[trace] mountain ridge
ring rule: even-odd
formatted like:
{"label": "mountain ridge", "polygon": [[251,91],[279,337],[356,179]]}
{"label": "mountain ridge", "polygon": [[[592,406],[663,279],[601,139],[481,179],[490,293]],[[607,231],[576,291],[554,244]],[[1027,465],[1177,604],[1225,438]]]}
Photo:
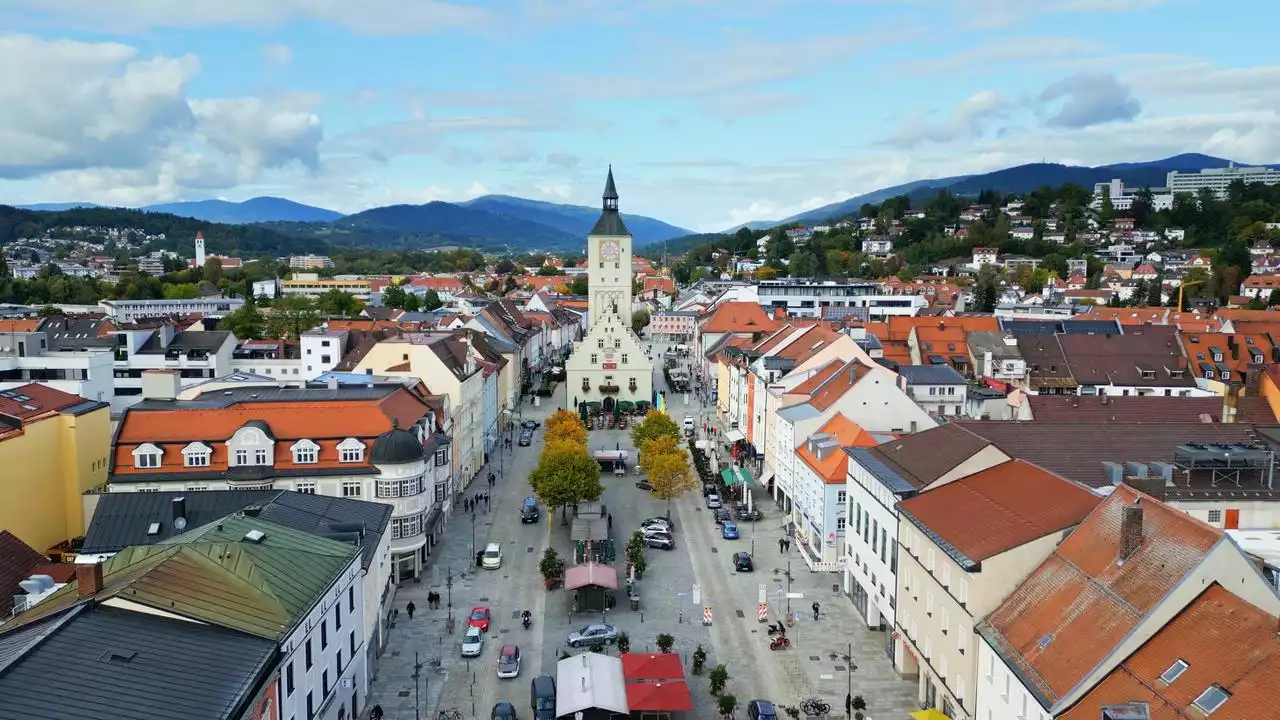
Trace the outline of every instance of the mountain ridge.
{"label": "mountain ridge", "polygon": [[909,182],[877,190],[799,213],[777,221],[752,221],[725,231],[731,233],[744,226],[753,229],[765,229],[791,223],[814,223],[855,214],[864,203],[878,204],[891,197],[904,194],[917,194],[926,190],[948,190],[956,194],[974,195],[988,189],[1009,193],[1030,191],[1046,185],[1055,186],[1067,183],[1075,183],[1090,187],[1095,183],[1121,179],[1129,186],[1162,187],[1169,171],[1196,172],[1200,170],[1225,168],[1232,164],[1242,167],[1280,167],[1280,165],[1249,164],[1197,153],[1184,153],[1152,161],[1118,163],[1095,166],[1078,166],[1055,163],[1029,163],[987,172]]}

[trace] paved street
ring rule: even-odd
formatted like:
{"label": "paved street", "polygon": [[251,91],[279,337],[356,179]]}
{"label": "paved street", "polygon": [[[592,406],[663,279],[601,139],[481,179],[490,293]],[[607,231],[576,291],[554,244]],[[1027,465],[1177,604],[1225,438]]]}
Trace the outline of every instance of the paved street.
{"label": "paved street", "polygon": [[[756,524],[743,524],[741,540],[723,540],[698,491],[673,503],[676,551],[648,550],[648,571],[637,584],[641,610],[631,612],[622,596],[606,620],[629,634],[633,651],[657,650],[656,636],[669,632],[687,670],[692,652],[700,645],[708,652],[707,668],[722,661],[730,673],[727,689],[743,703],[757,697],[795,706],[806,697],[821,696],[842,716],[847,683],[867,700],[869,718],[901,718],[914,708],[914,682],[898,679],[882,649],[881,637],[863,629],[849,600],[839,592],[837,574],[811,573],[792,550],[790,591],[804,596],[791,602],[801,620],[787,631],[793,647],[771,653],[764,624],[757,621],[757,600],[762,584],[768,597],[771,622],[779,619],[786,602],[777,591],[786,588],[787,557],[778,551],[785,521],[760,488],[755,496],[766,516]],[[437,710],[457,709],[463,718],[484,718],[497,700],[507,700],[527,710],[530,677],[553,673],[568,632],[602,619],[601,612],[572,614],[572,592],[544,590],[537,565],[548,543],[572,564],[573,545],[558,513],[536,525],[522,525],[517,514],[543,441],[541,427],[531,448],[516,448],[504,458],[504,471],[493,492],[490,511],[477,513],[474,530],[476,547],[499,541],[505,550],[501,570],[475,569],[470,515],[461,513],[453,517],[422,584],[408,584],[398,590],[399,622],[392,632],[370,700],[381,704],[390,720],[436,719]],[[613,518],[612,537],[620,550],[641,519],[666,513],[665,505],[634,487],[635,474],[618,477],[603,475],[605,505]],[[488,606],[494,619],[481,657],[470,661],[460,658],[459,643],[471,607]],[[524,658],[520,679],[498,680],[494,671],[498,650],[503,643],[519,644]],[[447,600],[449,568],[453,569],[452,606],[458,629],[452,636],[444,631],[449,609],[427,610],[426,594],[435,589]],[[593,450],[622,448],[635,454],[626,431],[594,430],[588,439]],[[716,716],[705,677],[691,679],[695,706],[692,718]],[[678,422],[687,414],[712,419],[715,411],[672,394],[668,413]],[[555,396],[538,408],[524,405],[524,417],[542,420],[565,402],[562,384]],[[733,552],[753,549],[758,563],[755,573],[734,573],[730,559]],[[415,715],[414,651],[424,663],[416,693],[423,713]],[[526,607],[534,613],[534,626],[526,632],[517,616]],[[660,345],[654,348],[657,387],[662,388]],[[702,606],[713,608],[713,625],[702,625]],[[814,599],[822,604],[821,618],[814,623],[810,607]],[[471,492],[486,490],[485,470],[473,484]],[[403,609],[411,599],[418,609],[411,621]],[[693,602],[694,585],[700,586],[701,603]],[[850,643],[856,671],[848,672]],[[441,670],[431,668],[430,658],[441,658]]]}

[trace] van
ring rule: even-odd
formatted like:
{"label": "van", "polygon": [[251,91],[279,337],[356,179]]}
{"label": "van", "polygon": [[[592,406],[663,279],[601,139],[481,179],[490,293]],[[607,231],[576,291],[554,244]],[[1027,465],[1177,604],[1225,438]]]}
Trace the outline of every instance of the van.
{"label": "van", "polygon": [[531,704],[534,720],[556,720],[556,688],[555,679],[550,676],[537,676],[531,682]]}
{"label": "van", "polygon": [[522,524],[535,523],[540,519],[540,512],[535,497],[526,497],[520,511],[521,520]]}
{"label": "van", "polygon": [[501,567],[502,555],[499,543],[489,543],[484,550],[482,560],[482,564],[485,569],[497,569]]}
{"label": "van", "polygon": [[684,417],[683,426],[685,430],[690,430],[695,428],[695,421],[694,416],[688,415]]}

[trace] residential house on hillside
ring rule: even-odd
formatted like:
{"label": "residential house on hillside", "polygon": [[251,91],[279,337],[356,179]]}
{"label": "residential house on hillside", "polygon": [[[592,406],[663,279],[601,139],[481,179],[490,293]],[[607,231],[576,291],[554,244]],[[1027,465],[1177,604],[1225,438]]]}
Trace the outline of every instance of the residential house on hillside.
{"label": "residential house on hillside", "polygon": [[191,400],[157,399],[147,399],[126,411],[116,431],[108,479],[110,492],[196,491],[234,489],[280,489],[325,496],[367,499],[392,506],[390,539],[393,582],[420,576],[430,549],[438,539],[439,526],[450,510],[451,446],[447,398],[428,395],[420,384],[411,388],[402,383],[341,386],[336,380],[324,387],[226,389]]}
{"label": "residential house on hillside", "polygon": [[1118,486],[978,627],[977,667],[980,673],[976,716],[1060,718],[1215,583],[1231,589],[1236,596],[1274,617],[1280,614],[1280,600],[1249,559],[1224,533],[1125,485]]}
{"label": "residential house on hillside", "polygon": [[908,521],[899,525],[898,545],[902,551],[898,572],[897,645],[894,649],[895,665],[903,675],[919,677],[918,699],[925,708],[937,708],[953,720],[974,720],[978,677],[975,624],[993,610],[1102,500],[1084,487],[1021,460],[1012,460],[961,478],[901,501],[897,512]]}

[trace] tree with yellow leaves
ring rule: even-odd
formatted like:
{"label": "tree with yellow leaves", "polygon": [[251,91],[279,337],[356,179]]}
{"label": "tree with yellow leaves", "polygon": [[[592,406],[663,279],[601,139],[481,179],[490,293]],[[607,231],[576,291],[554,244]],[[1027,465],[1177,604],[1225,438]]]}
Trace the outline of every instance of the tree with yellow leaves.
{"label": "tree with yellow leaves", "polygon": [[[546,426],[545,442],[549,445],[556,442],[572,442],[585,448],[588,441],[587,432],[578,417],[570,414],[571,421],[558,421],[553,424],[549,419]],[[555,414],[558,415],[565,411],[559,411]]]}
{"label": "tree with yellow leaves", "polygon": [[669,435],[660,435],[645,442],[639,451],[638,463],[641,469],[648,473],[649,465],[653,459],[662,455],[671,454],[683,454],[683,449],[679,447],[677,439]]}
{"label": "tree with yellow leaves", "polygon": [[653,495],[662,500],[667,501],[667,517],[670,517],[670,502],[697,485],[689,465],[688,456],[682,452],[657,455],[648,460],[647,472],[649,481],[653,488]]}

